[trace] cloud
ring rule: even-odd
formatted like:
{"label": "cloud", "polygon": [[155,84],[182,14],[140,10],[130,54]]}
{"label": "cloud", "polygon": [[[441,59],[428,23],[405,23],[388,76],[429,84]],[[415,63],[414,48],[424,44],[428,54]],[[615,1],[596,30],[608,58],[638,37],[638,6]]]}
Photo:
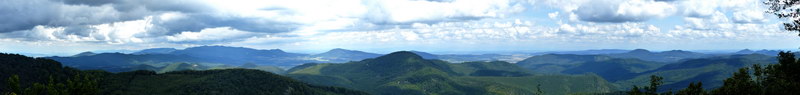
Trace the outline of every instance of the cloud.
{"label": "cloud", "polygon": [[252,37],[259,36],[259,33],[256,33],[244,31],[233,29],[229,27],[219,27],[215,28],[210,28],[204,29],[198,32],[185,31],[174,35],[164,37],[169,41],[178,42],[183,42],[204,43],[209,43],[230,42],[241,41],[241,40]]}
{"label": "cloud", "polygon": [[[774,26],[769,21],[770,17],[758,12],[764,7],[756,0],[543,0],[255,0],[172,0],[168,1],[154,0],[1,0],[0,5],[0,41],[28,47],[53,45],[58,46],[82,45],[87,46],[135,46],[139,48],[163,45],[182,47],[198,45],[229,45],[267,48],[316,49],[342,48],[384,50],[391,50],[400,48],[417,49],[438,49],[443,50],[469,48],[478,49],[517,50],[521,47],[539,49],[563,49],[552,46],[588,48],[683,45],[687,42],[691,45],[714,44],[707,42],[742,41],[767,41],[771,39],[786,38],[772,28],[780,29],[779,25]],[[651,21],[662,17],[668,22]]]}
{"label": "cloud", "polygon": [[737,11],[733,13],[733,21],[737,23],[760,23],[767,22],[766,14],[764,11],[752,10],[745,10],[741,11]]}
{"label": "cloud", "polygon": [[654,18],[660,18],[672,15],[676,11],[676,7],[668,3],[664,2],[659,2],[647,0],[627,0],[621,1],[618,0],[614,1],[593,1],[589,3],[582,5],[573,11],[579,16],[580,20],[594,22],[612,22],[616,23],[621,22],[638,22],[643,21]]}
{"label": "cloud", "polygon": [[80,26],[71,26],[67,27],[59,26],[49,26],[39,25],[30,30],[17,31],[0,35],[0,37],[16,39],[28,41],[48,41],[71,42],[98,42],[111,44],[138,43],[145,42],[146,38],[160,34],[155,31],[150,31],[154,27],[151,23],[152,19],[149,17],[144,19],[103,24]]}
{"label": "cloud", "polygon": [[52,26],[86,25],[87,24],[99,24],[117,21],[140,19],[142,18],[129,18],[123,16],[130,16],[136,14],[129,14],[121,13],[115,10],[110,6],[97,6],[93,7],[87,6],[80,6],[64,5],[57,2],[53,2],[42,0],[4,0],[0,2],[0,14],[0,19],[4,20],[0,24],[0,33],[10,32],[20,30],[27,30],[39,25]]}
{"label": "cloud", "polygon": [[474,19],[498,17],[503,17],[507,14],[519,12],[524,10],[523,3],[510,0],[451,0],[446,2],[438,1],[426,1],[404,0],[365,0],[365,3],[368,8],[366,20],[378,23],[403,23],[425,21],[450,21],[464,19]]}

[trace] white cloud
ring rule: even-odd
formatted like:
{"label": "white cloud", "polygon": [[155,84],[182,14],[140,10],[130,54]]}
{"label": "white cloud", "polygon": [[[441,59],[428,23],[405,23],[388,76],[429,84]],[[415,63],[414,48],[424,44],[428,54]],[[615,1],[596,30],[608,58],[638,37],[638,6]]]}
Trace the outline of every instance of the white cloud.
{"label": "white cloud", "polygon": [[638,22],[643,21],[654,18],[661,18],[672,15],[676,11],[676,7],[671,4],[664,2],[658,2],[650,0],[613,0],[611,1],[593,1],[589,3],[582,5],[574,11],[580,18],[580,20],[594,22]]}
{"label": "white cloud", "polygon": [[424,1],[412,0],[367,0],[364,2],[369,9],[367,18],[371,21],[383,22],[398,23],[421,21],[435,21],[453,19],[463,19],[491,17],[504,17],[506,14],[520,12],[524,9],[521,4],[511,0],[454,0],[447,2]]}
{"label": "white cloud", "polygon": [[559,14],[559,12],[551,12],[553,13],[548,13],[548,17],[551,19],[557,19],[557,18]]}
{"label": "white cloud", "polygon": [[[666,2],[654,0],[443,0],[265,0],[261,1],[243,0],[182,0],[170,1],[148,0],[115,1],[45,0],[0,0],[0,13],[12,13],[0,16],[0,32],[0,42],[36,46],[27,43],[33,43],[44,46],[50,44],[60,46],[71,46],[67,44],[120,46],[127,45],[149,47],[166,44],[173,46],[184,46],[217,44],[272,48],[311,49],[347,48],[357,49],[374,48],[378,50],[386,50],[402,48],[411,49],[457,49],[461,48],[511,50],[522,48],[542,49],[583,48],[611,48],[645,46],[694,45],[698,48],[718,48],[701,44],[712,44],[725,41],[754,43],[787,38],[782,34],[794,35],[780,31],[780,25],[767,22],[770,17],[760,12],[764,8],[758,0],[679,0]],[[679,21],[655,22],[647,21],[658,18]],[[681,17],[685,25],[673,25],[680,22]],[[668,16],[681,16],[676,19]]]}
{"label": "white cloud", "polygon": [[733,13],[733,21],[737,23],[762,23],[767,21],[768,20],[765,15],[767,14],[763,11],[755,10],[744,10],[742,11],[737,11]]}
{"label": "white cloud", "polygon": [[185,31],[174,35],[168,36],[166,36],[166,39],[170,41],[179,42],[221,42],[226,42],[245,39],[251,37],[258,35],[255,33],[244,31],[233,29],[229,27],[218,27],[216,28],[212,28],[204,29],[198,32]]}

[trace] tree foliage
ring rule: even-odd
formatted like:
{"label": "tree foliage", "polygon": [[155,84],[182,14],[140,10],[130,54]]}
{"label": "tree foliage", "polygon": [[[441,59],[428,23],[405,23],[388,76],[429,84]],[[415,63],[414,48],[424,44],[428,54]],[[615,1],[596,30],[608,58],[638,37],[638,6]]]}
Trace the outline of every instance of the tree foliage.
{"label": "tree foliage", "polygon": [[[650,85],[642,88],[644,89],[639,89],[639,87],[638,86],[634,86],[628,93],[630,95],[658,95],[658,87],[663,84],[663,77],[652,75],[650,77]],[[643,90],[645,91],[642,91]]]}
{"label": "tree foliage", "polygon": [[797,5],[800,5],[800,0],[768,0],[764,2],[764,3],[769,6],[768,11],[766,12],[776,15],[777,17],[792,20],[789,22],[784,23],[784,29],[791,31],[798,32],[800,32],[800,9],[796,8]]}
{"label": "tree foliage", "polygon": [[137,71],[116,73],[112,73],[104,71],[83,71],[77,70],[67,67],[62,67],[60,63],[49,59],[35,58],[28,57],[16,54],[8,54],[0,53],[0,76],[3,82],[0,82],[0,93],[7,95],[94,95],[98,94],[103,95],[154,95],[217,94],[244,95],[276,95],[280,94],[287,95],[359,95],[368,94],[364,92],[335,87],[310,85],[290,78],[267,72],[256,70],[234,69],[199,71],[181,71],[169,72],[162,74],[157,74],[152,71]]}
{"label": "tree foliage", "polygon": [[688,87],[684,89],[677,92],[676,95],[706,95],[708,94],[702,86],[702,82],[696,82],[698,83],[693,82],[691,83],[690,83]]}
{"label": "tree foliage", "polygon": [[[730,78],[725,80],[725,84],[721,87],[713,91],[713,94],[739,94],[762,95],[795,95],[800,94],[800,68],[800,64],[793,53],[789,52],[780,52],[778,58],[780,64],[772,64],[764,66],[755,65],[750,68],[742,68]],[[748,72],[751,68],[754,72]]]}

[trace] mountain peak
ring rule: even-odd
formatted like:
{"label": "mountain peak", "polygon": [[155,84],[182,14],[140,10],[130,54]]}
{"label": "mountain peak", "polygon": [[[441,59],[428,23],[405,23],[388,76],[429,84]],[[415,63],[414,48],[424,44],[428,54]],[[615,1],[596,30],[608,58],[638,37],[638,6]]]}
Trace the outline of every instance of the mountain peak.
{"label": "mountain peak", "polygon": [[329,52],[332,51],[351,51],[353,50],[349,50],[340,48],[336,48],[329,50]]}
{"label": "mountain peak", "polygon": [[334,48],[336,49],[332,49],[326,52],[323,53],[343,53],[354,52],[358,52],[360,51],[350,50],[339,48]]}
{"label": "mountain peak", "polygon": [[736,52],[734,53],[738,54],[749,54],[754,53],[756,52],[749,49],[744,49]]}
{"label": "mountain peak", "polygon": [[87,52],[78,53],[80,54],[73,55],[73,57],[88,56],[96,55],[98,53],[94,53],[90,51],[85,51]]}
{"label": "mountain peak", "polygon": [[381,56],[375,59],[423,59],[422,57],[413,52],[407,51],[397,51],[399,52],[395,52]]}
{"label": "mountain peak", "polygon": [[645,49],[636,49],[629,52],[630,53],[651,53],[651,52]]}

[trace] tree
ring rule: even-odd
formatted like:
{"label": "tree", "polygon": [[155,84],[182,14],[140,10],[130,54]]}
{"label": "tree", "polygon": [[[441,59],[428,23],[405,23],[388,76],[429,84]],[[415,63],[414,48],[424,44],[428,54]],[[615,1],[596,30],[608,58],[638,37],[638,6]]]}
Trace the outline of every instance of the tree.
{"label": "tree", "polygon": [[756,82],[752,80],[747,68],[740,68],[738,72],[734,73],[732,77],[724,80],[723,86],[713,91],[713,94],[724,95],[736,95],[740,94],[749,95],[757,95],[761,93],[757,91],[760,88],[757,88]]}
{"label": "tree", "polygon": [[778,58],[779,64],[771,64],[763,67],[759,65],[755,65],[751,67],[753,70],[752,77],[749,71],[750,68],[742,68],[731,77],[724,80],[723,86],[713,90],[711,94],[720,95],[739,95],[743,94],[748,95],[796,95],[800,94],[800,68],[800,63],[794,55],[794,53],[788,52],[780,52]]}
{"label": "tree", "polygon": [[655,76],[656,75],[651,75],[650,78],[650,85],[645,87],[643,87],[644,91],[645,92],[640,91],[642,90],[638,88],[640,87],[634,85],[634,87],[627,93],[630,95],[656,95],[660,94],[657,91],[659,86],[663,84],[662,79],[663,81],[663,77]]}
{"label": "tree", "polygon": [[634,85],[632,89],[628,92],[626,93],[629,95],[644,95],[643,91],[642,93],[641,90],[640,91],[639,87]]}
{"label": "tree", "polygon": [[20,86],[20,82],[19,82],[20,80],[18,75],[12,75],[12,76],[8,78],[7,83],[8,83],[8,87],[11,91],[8,93],[6,94],[13,95],[21,94],[22,90],[22,88]]}
{"label": "tree", "polygon": [[688,87],[684,89],[677,92],[677,95],[705,95],[709,94],[702,88],[702,82],[696,82],[698,83],[693,82],[691,83],[690,83]]}
{"label": "tree", "polygon": [[92,95],[96,94],[99,90],[96,80],[92,76],[79,74],[74,76],[72,78],[67,80],[67,84],[61,83],[56,82],[52,76],[50,78],[47,84],[34,83],[29,87],[23,89],[20,85],[19,78],[17,75],[12,75],[14,76],[9,77],[8,82],[9,87],[13,90],[3,95]]}
{"label": "tree", "polygon": [[[796,5],[800,5],[800,0],[768,0],[763,3],[769,6],[769,7],[767,12],[775,15],[781,18],[788,19],[792,21],[784,23],[784,29],[788,30],[789,31],[800,32],[800,9],[796,8]],[[800,34],[797,35],[800,36]]]}
{"label": "tree", "polygon": [[67,82],[67,89],[71,95],[89,95],[98,93],[99,90],[97,84],[98,86],[97,82],[94,77],[88,74],[77,74],[79,75],[75,75],[71,80],[70,78]]}
{"label": "tree", "polygon": [[655,76],[656,75],[651,75],[650,78],[651,78],[650,81],[650,85],[648,87],[644,87],[645,91],[644,93],[650,95],[656,95],[658,94],[657,89],[658,91],[658,86],[662,85],[663,84],[662,79],[663,81],[663,77]]}

